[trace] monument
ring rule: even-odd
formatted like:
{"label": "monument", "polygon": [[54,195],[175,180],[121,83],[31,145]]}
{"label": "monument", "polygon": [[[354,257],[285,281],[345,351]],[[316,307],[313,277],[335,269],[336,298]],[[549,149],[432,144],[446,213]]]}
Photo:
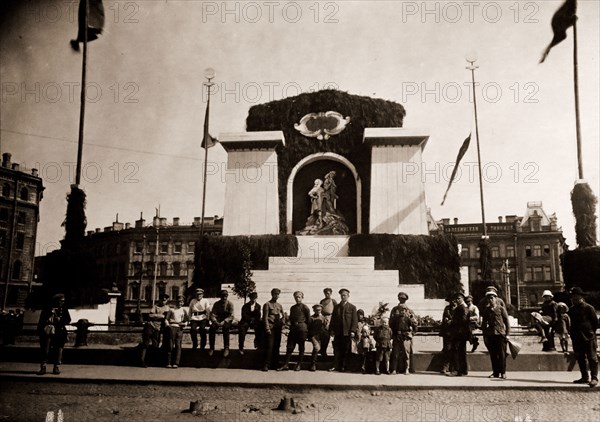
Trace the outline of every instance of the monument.
{"label": "monument", "polygon": [[267,270],[254,270],[254,279],[260,297],[267,298],[267,293],[273,286],[282,289],[281,300],[285,307],[293,302],[291,291],[303,290],[307,303],[317,303],[325,286],[336,290],[342,287],[351,289],[353,302],[369,310],[382,299],[394,301],[399,290],[407,291],[415,308],[437,317],[443,307],[441,298],[425,298],[424,284],[399,285],[398,270],[375,270],[375,251],[372,256],[350,256],[349,245],[351,237],[361,234],[376,234],[428,236],[424,181],[421,174],[422,154],[429,137],[425,130],[407,129],[402,127],[405,111],[402,105],[384,100],[357,96],[334,90],[324,90],[255,106],[249,110],[246,133],[220,133],[219,140],[228,153],[223,236],[279,235],[284,234],[297,236],[298,252],[296,257],[270,256]]}

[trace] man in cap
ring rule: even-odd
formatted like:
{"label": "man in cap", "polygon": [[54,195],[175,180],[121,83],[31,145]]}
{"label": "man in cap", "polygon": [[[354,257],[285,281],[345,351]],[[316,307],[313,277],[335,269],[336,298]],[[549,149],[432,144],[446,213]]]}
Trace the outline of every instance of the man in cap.
{"label": "man in cap", "polygon": [[256,349],[260,343],[261,323],[260,325],[261,317],[261,308],[257,301],[258,296],[256,292],[249,293],[249,302],[243,305],[241,311],[241,319],[238,326],[239,334],[239,340],[238,342],[240,355],[244,356],[244,347],[245,339],[248,329],[252,328],[255,334],[254,343]]}
{"label": "man in cap", "polygon": [[209,324],[210,308],[210,303],[204,296],[204,290],[198,287],[195,291],[195,297],[189,302],[190,324],[190,335],[192,342],[192,349],[198,349],[198,340],[197,336],[200,332],[201,344],[201,348],[202,352],[206,348],[207,339],[206,330]]}
{"label": "man in cap", "polygon": [[263,305],[262,320],[265,333],[266,346],[264,366],[262,370],[266,372],[269,370],[269,366],[277,366],[279,358],[279,351],[281,343],[281,339],[284,315],[282,306],[277,301],[281,292],[279,288],[273,288],[271,291],[271,299]]}
{"label": "man in cap", "polygon": [[543,342],[543,346],[542,350],[547,352],[556,351],[554,337],[554,329],[557,319],[557,304],[553,299],[553,295],[550,290],[544,290],[542,294],[543,300],[540,313],[543,319],[537,323],[539,332],[544,333],[542,334]]}
{"label": "man in cap", "polygon": [[473,296],[468,294],[465,298],[465,304],[468,310],[469,322],[470,335],[469,340],[472,346],[471,352],[475,352],[479,345],[479,341],[477,337],[473,332],[478,328],[480,317],[479,309],[473,302]]}
{"label": "man in cap", "polygon": [[184,303],[184,295],[179,295],[175,303],[175,307],[168,312],[166,318],[165,336],[163,342],[165,343],[167,352],[167,368],[178,368],[181,354],[183,331],[189,319],[188,310],[183,307]]}
{"label": "man in cap", "polygon": [[[589,383],[589,387],[595,387],[598,383],[598,364],[596,330],[598,329],[598,318],[595,310],[593,306],[585,302],[586,293],[579,287],[573,287],[570,291],[572,303],[573,303],[568,313],[571,320],[570,334],[574,351],[581,373],[581,378],[573,382],[577,384],[584,384]],[[591,381],[588,375],[588,363],[591,375]]]}
{"label": "man in cap", "polygon": [[[322,307],[321,315],[325,318],[325,329],[328,330],[330,325],[331,317],[334,308],[337,304],[337,301],[331,297],[332,293],[332,288],[325,288],[323,291],[325,297],[319,302]],[[329,345],[330,340],[330,336],[321,336],[321,344],[320,351],[322,356],[325,357],[327,356],[327,349]]]}
{"label": "man in cap", "polygon": [[234,307],[232,302],[228,300],[228,290],[221,290],[220,295],[220,300],[215,303],[212,308],[210,314],[209,344],[210,348],[209,355],[212,356],[214,352],[215,348],[216,333],[219,328],[222,330],[224,347],[224,352],[223,356],[226,357],[229,355],[229,331],[231,323],[233,320]]}
{"label": "man in cap", "polygon": [[329,330],[330,334],[334,336],[334,365],[329,371],[337,370],[343,372],[346,370],[347,359],[351,352],[351,343],[353,338],[357,335],[358,327],[358,323],[357,308],[352,304],[348,302],[350,291],[347,289],[343,288],[339,290],[340,298],[340,303],[335,306],[333,311]]}
{"label": "man in cap", "polygon": [[439,335],[442,339],[442,349],[440,353],[441,357],[442,368],[440,372],[443,374],[448,374],[455,370],[451,352],[451,342],[450,338],[451,332],[451,324],[453,313],[456,308],[456,303],[449,294],[444,301],[448,302],[443,311]]}
{"label": "man in cap", "polygon": [[[406,303],[409,298],[408,294],[404,292],[399,292],[397,297],[399,302],[398,305],[393,307],[390,313],[389,324],[392,330],[397,330],[399,323],[400,316],[405,312],[408,317],[414,320],[416,326],[416,316]],[[400,343],[404,343],[399,338],[399,334],[395,332],[394,337],[393,348],[391,352],[391,363],[392,373],[396,373],[396,370],[401,371],[400,366],[400,359],[401,347]],[[412,347],[409,352],[410,356],[412,360]],[[403,369],[402,372],[406,372]]]}
{"label": "man in cap", "polygon": [[497,378],[506,379],[506,346],[510,331],[510,325],[507,311],[505,307],[500,306],[496,292],[491,290],[486,293],[485,299],[489,303],[481,309],[482,324],[481,325],[485,343],[490,355],[491,364],[493,372],[488,378]]}
{"label": "man in cap", "polygon": [[141,364],[144,367],[148,366],[145,361],[148,347],[159,348],[161,332],[166,328],[166,316],[171,309],[167,302],[170,297],[166,294],[160,295],[158,303],[154,305],[148,317],[148,321],[145,325],[142,335]]}
{"label": "man in cap", "polygon": [[316,304],[312,307],[314,312],[309,321],[308,330],[308,337],[313,347],[312,354],[312,363],[309,370],[314,372],[316,369],[317,358],[320,351],[323,336],[329,338],[329,334],[327,330],[325,317],[322,314],[322,304]]}
{"label": "man in cap", "polygon": [[450,323],[450,347],[454,369],[455,370],[446,375],[455,376],[463,376],[468,374],[468,369],[466,351],[466,343],[470,336],[469,322],[469,317],[468,310],[464,301],[465,295],[461,292],[454,294],[454,301],[456,305]]}
{"label": "man in cap", "polygon": [[65,325],[71,324],[71,317],[68,308],[65,304],[65,294],[59,293],[52,296],[52,303],[45,306],[41,312],[37,328],[39,337],[42,354],[42,361],[37,375],[42,375],[46,374],[46,364],[51,356],[54,358],[53,374],[57,375],[60,374],[60,366],[62,362],[62,355],[64,346],[68,339],[68,333]]}
{"label": "man in cap", "polygon": [[488,306],[489,306],[489,301],[486,296],[488,292],[492,292],[495,293],[496,297],[496,305],[504,307],[506,310],[506,305],[503,299],[499,296],[498,289],[494,286],[491,285],[486,287],[485,295],[478,305],[479,310],[481,311],[483,307]]}
{"label": "man in cap", "polygon": [[287,342],[285,362],[283,366],[277,369],[279,371],[284,370],[288,370],[291,357],[297,343],[299,350],[299,360],[295,368],[295,371],[300,371],[305,351],[305,344],[307,339],[308,327],[308,323],[310,319],[310,311],[308,307],[302,303],[304,296],[303,292],[297,290],[293,295],[296,304],[292,305],[290,309],[289,319],[290,329]]}

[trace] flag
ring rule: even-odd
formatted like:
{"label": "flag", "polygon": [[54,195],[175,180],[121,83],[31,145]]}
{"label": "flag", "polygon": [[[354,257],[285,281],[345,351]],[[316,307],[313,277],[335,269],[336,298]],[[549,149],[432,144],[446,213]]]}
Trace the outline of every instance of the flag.
{"label": "flag", "polygon": [[458,169],[459,164],[461,160],[467,151],[470,143],[471,135],[470,133],[469,135],[464,141],[462,145],[459,150],[456,160],[455,166],[451,175],[451,177],[447,188],[442,201],[441,204],[443,206],[447,196],[448,192],[455,177]]}
{"label": "flag", "polygon": [[77,39],[71,41],[72,48],[77,51],[79,50],[79,43],[84,43],[85,32],[86,10],[86,1],[88,6],[87,27],[87,41],[92,41],[98,39],[98,35],[101,34],[104,26],[105,18],[104,8],[101,0],[80,0],[78,12],[78,30]]}
{"label": "flag", "polygon": [[566,0],[564,4],[556,11],[552,19],[551,24],[554,35],[552,40],[544,52],[539,63],[543,63],[547,57],[551,49],[556,45],[565,40],[567,36],[566,31],[568,28],[574,25],[577,19],[576,12],[577,5],[575,0]]}
{"label": "flag", "polygon": [[218,141],[218,140],[212,137],[209,133],[209,114],[210,98],[207,104],[204,123],[204,133],[203,140],[201,144],[201,147],[207,149],[213,147]]}

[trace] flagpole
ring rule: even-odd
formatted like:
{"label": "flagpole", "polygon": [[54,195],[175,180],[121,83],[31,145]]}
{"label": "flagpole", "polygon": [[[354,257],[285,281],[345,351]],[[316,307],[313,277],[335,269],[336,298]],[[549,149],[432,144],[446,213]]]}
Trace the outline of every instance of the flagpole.
{"label": "flagpole", "polygon": [[478,118],[476,97],[475,82],[474,71],[479,67],[475,65],[476,57],[470,54],[465,59],[471,64],[465,68],[470,70],[472,78],[473,100],[474,108],[475,126],[476,140],[478,163],[479,183],[480,191],[481,213],[482,217],[483,233],[483,237],[487,239],[487,230],[485,218],[484,203],[483,186],[482,169],[481,162],[480,147],[478,125]]}
{"label": "flagpole", "polygon": [[89,0],[84,0],[85,13],[83,41],[82,77],[80,100],[80,114],[79,125],[78,148],[77,154],[76,177],[75,185],[79,186],[81,181],[82,155],[83,149],[84,127],[84,122],[86,98],[85,97],[87,58],[88,30],[89,6]]}
{"label": "flagpole", "polygon": [[206,201],[207,175],[207,167],[209,134],[208,127],[209,129],[209,115],[210,105],[211,89],[214,84],[212,81],[215,75],[214,69],[208,67],[204,72],[207,82],[204,83],[208,90],[208,94],[205,118],[203,139],[204,145],[204,167],[203,184],[202,205],[200,229],[200,238],[202,239],[204,232],[205,207]]}
{"label": "flagpole", "polygon": [[582,149],[581,140],[580,113],[579,99],[578,68],[578,54],[577,31],[577,24],[575,20],[573,24],[573,40],[574,44],[573,55],[574,77],[574,92],[575,104],[576,126],[577,153],[578,167],[578,178],[583,179]]}

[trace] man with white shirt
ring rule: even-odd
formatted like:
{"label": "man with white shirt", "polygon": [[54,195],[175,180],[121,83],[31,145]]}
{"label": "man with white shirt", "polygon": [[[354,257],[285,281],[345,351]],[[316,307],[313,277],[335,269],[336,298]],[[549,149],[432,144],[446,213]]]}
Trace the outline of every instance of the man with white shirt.
{"label": "man with white shirt", "polygon": [[193,349],[197,349],[198,345],[197,334],[199,331],[201,340],[201,350],[205,350],[207,341],[207,336],[206,329],[209,325],[210,307],[209,301],[203,297],[204,293],[203,289],[199,288],[195,290],[195,297],[191,300],[189,305],[190,323],[190,333]]}
{"label": "man with white shirt", "polygon": [[184,297],[180,295],[176,299],[175,307],[168,312],[166,319],[165,340],[167,352],[167,368],[178,368],[180,361],[182,341],[183,334],[183,330],[189,318],[187,309],[183,307],[184,303]]}

